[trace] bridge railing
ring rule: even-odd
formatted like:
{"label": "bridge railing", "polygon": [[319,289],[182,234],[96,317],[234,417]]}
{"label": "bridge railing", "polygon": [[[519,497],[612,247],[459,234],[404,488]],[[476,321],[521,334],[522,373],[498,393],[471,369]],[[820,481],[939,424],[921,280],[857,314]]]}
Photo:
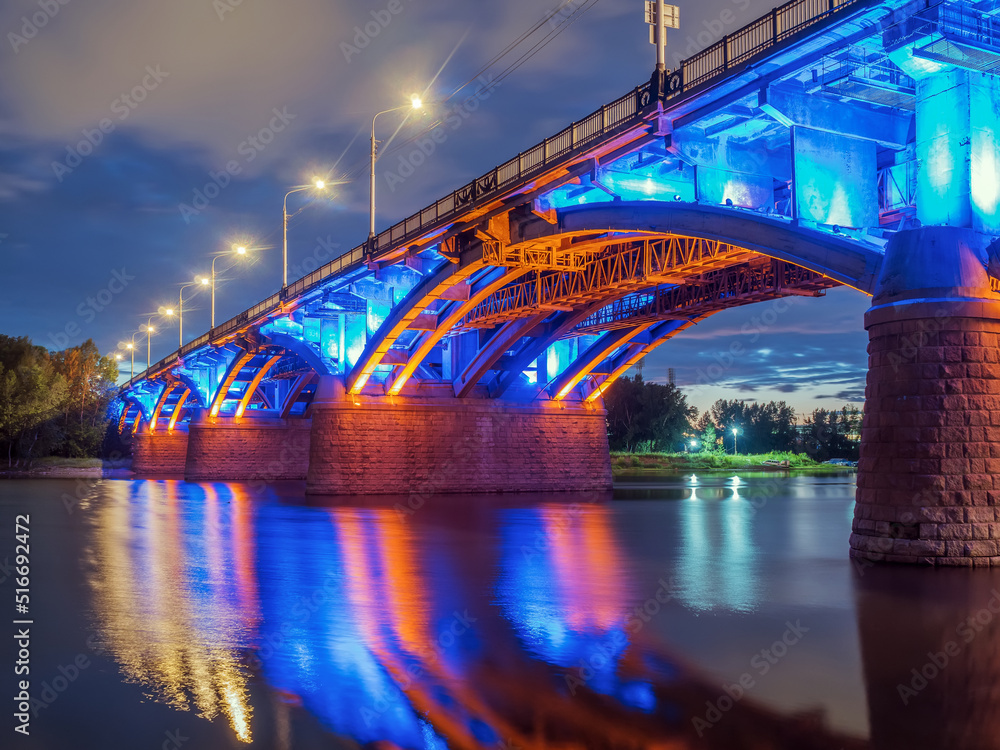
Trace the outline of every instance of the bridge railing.
{"label": "bridge railing", "polygon": [[[631,126],[641,119],[647,107],[654,103],[650,83],[645,83],[560,132],[377,235],[375,241],[374,253],[412,241],[454,220],[470,209],[501,195],[513,186],[526,182],[588,144]],[[675,98],[724,74],[755,56],[843,8],[864,4],[870,0],[791,0],[681,63],[673,75],[667,98]],[[184,346],[176,353],[148,369],[157,371],[178,358],[236,330],[279,307],[282,300],[297,296],[336,275],[365,261],[368,245],[360,245],[288,286],[282,295],[274,295]],[[121,387],[127,388],[146,377],[143,373]]]}
{"label": "bridge railing", "polygon": [[722,39],[691,58],[682,61],[679,70],[681,78],[679,84],[671,87],[673,97],[686,92],[715,78],[742,64],[752,57],[774,46],[810,26],[821,21],[839,9],[860,3],[864,0],[791,0]]}

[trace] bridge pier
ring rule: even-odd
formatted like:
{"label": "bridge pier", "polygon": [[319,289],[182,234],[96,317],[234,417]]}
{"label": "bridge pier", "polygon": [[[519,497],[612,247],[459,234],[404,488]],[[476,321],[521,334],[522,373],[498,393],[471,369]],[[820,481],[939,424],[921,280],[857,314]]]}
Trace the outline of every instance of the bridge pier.
{"label": "bridge pier", "polygon": [[540,491],[578,491],[610,489],[612,481],[604,409],[588,406],[548,402],[521,405],[487,399],[440,397],[403,398],[351,396],[336,377],[323,377],[312,408],[312,436],[306,493],[335,495],[426,494]]}
{"label": "bridge pier", "polygon": [[851,556],[859,560],[959,566],[1000,565],[1000,317],[1000,302],[991,291],[985,264],[985,238],[970,229],[927,227],[898,233],[890,242],[871,308],[866,315],[870,355]]}
{"label": "bridge pier", "polygon": [[257,480],[272,481],[305,479],[309,460],[310,421],[305,419],[285,419],[253,416],[240,419],[220,416],[210,417],[207,410],[201,409],[191,420],[184,475],[187,481],[224,481]]}
{"label": "bridge pier", "polygon": [[186,426],[179,426],[171,431],[150,432],[147,424],[142,424],[132,438],[133,454],[132,469],[135,474],[141,476],[182,476],[185,472],[189,436]]}

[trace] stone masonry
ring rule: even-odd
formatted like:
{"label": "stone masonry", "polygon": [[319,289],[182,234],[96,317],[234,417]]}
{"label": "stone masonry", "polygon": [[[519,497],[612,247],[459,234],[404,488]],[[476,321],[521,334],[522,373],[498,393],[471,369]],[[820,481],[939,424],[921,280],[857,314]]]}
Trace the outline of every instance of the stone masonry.
{"label": "stone masonry", "polygon": [[612,484],[604,410],[572,406],[523,406],[472,399],[408,400],[349,399],[315,404],[307,492],[313,494],[345,494],[452,493],[605,490]]}

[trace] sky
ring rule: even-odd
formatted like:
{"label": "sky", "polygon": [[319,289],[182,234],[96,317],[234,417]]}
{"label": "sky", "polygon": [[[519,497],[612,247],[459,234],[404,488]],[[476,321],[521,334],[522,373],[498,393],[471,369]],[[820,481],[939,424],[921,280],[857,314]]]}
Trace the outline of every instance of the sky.
{"label": "sky", "polygon": [[[180,285],[208,272],[212,256],[242,242],[254,248],[248,261],[219,258],[216,319],[221,323],[281,288],[281,204],[286,191],[318,175],[339,183],[322,198],[299,192],[289,198],[289,274],[291,281],[365,240],[368,229],[368,134],[373,113],[406,104],[415,92],[433,105],[422,116],[396,112],[380,116],[377,230],[384,229],[647,80],[656,62],[640,0],[434,0],[187,0],[180,2],[89,0],[3,0],[0,14],[0,334],[29,336],[35,343],[57,350],[91,338],[108,354],[164,307],[176,307]],[[703,409],[717,399],[785,400],[801,414],[862,402],[867,359],[863,315],[869,300],[853,290],[837,289],[818,300],[799,298],[726,311],[688,330],[646,358],[643,377],[665,382],[670,367],[693,405]],[[406,169],[404,142],[490,79],[453,93],[480,73],[497,53],[558,8],[559,12],[527,43],[490,70],[495,77],[543,35],[562,29],[447,128],[448,135],[418,167]],[[681,5],[681,29],[668,35],[668,68],[771,9],[766,0],[705,0]],[[209,329],[208,295],[185,291],[185,341]],[[153,362],[177,349],[178,331],[172,324],[151,337]],[[146,364],[142,348],[135,371]]]}

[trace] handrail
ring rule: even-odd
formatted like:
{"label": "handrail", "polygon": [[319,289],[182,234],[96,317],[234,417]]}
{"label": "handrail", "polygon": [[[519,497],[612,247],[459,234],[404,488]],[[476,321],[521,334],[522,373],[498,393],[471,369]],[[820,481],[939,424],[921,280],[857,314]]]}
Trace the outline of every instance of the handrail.
{"label": "handrail", "polygon": [[[121,386],[122,391],[145,379],[148,371],[161,369],[170,362],[238,329],[278,308],[283,300],[305,293],[329,278],[355,267],[385,251],[414,240],[450,222],[459,216],[498,197],[514,186],[526,182],[567,158],[579,148],[634,124],[652,103],[651,83],[645,83],[542,142],[377,235],[371,248],[365,242],[286,287],[282,293],[275,294],[208,332]],[[669,74],[664,99],[672,99],[685,94],[743,65],[749,60],[842,9],[864,3],[869,0],[791,0],[680,63],[680,67]]]}
{"label": "handrail", "polygon": [[692,57],[682,61],[669,86],[668,99],[688,92],[743,64],[752,57],[779,44],[808,27],[821,21],[840,9],[861,3],[865,0],[791,0],[716,42]]}

